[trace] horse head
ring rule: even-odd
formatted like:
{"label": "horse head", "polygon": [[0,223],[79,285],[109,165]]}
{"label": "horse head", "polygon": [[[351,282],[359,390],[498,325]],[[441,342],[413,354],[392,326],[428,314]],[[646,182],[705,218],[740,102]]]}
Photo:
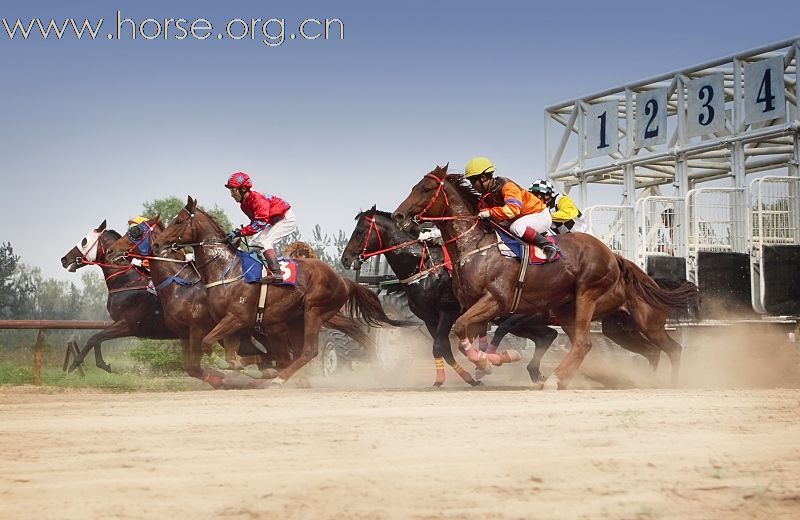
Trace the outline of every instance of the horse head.
{"label": "horse head", "polygon": [[163,255],[165,249],[170,247],[175,248],[182,245],[195,244],[208,239],[222,239],[225,233],[209,216],[198,207],[197,200],[188,195],[186,204],[153,243],[152,248],[154,255]]}
{"label": "horse head", "polygon": [[160,215],[157,215],[139,224],[134,225],[129,228],[125,235],[110,245],[106,251],[106,256],[110,261],[114,262],[131,254],[136,254],[145,256],[153,254],[153,244],[164,227],[160,219]]}
{"label": "horse head", "polygon": [[62,267],[71,272],[75,272],[79,268],[92,263],[105,261],[106,247],[120,236],[115,231],[106,229],[107,222],[104,219],[98,227],[91,230],[79,241],[77,245],[68,251],[61,259]]}
{"label": "horse head", "polygon": [[362,263],[370,257],[379,255],[382,253],[392,251],[400,246],[407,246],[415,244],[420,231],[418,226],[412,223],[408,232],[401,231],[395,226],[390,213],[378,210],[374,204],[369,210],[358,213],[355,218],[357,224],[341,256],[341,261],[345,268],[359,269]]}
{"label": "horse head", "polygon": [[410,193],[392,214],[392,218],[400,229],[408,231],[415,222],[419,222],[422,217],[440,217],[446,214],[448,203],[448,199],[445,189],[445,185],[448,175],[448,164],[442,167],[437,165],[435,169],[425,175],[412,189]]}

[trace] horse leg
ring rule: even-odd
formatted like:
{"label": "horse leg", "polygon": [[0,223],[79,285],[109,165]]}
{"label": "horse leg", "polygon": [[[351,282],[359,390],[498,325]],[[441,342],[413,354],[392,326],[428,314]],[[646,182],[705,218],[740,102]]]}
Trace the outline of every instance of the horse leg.
{"label": "horse leg", "polygon": [[322,324],[336,314],[338,308],[323,313],[318,307],[305,308],[304,327],[303,326],[304,345],[303,349],[299,356],[290,363],[287,367],[280,371],[278,377],[274,378],[271,382],[273,386],[278,386],[283,384],[299,369],[312,360],[318,353],[318,339]]}
{"label": "horse leg", "polygon": [[568,323],[572,333],[570,334],[571,344],[570,349],[551,376],[545,382],[543,386],[546,390],[562,389],[566,388],[585,357],[591,349],[590,326],[598,296],[592,292],[582,291],[576,298],[574,308],[574,316],[568,316],[561,310],[555,313],[562,323]]}
{"label": "horse leg", "polygon": [[532,382],[537,383],[543,383],[545,379],[540,371],[542,359],[559,334],[553,329],[545,325],[538,325],[533,328],[531,335],[526,337],[534,341],[535,345],[534,355],[529,363],[526,367]]}
{"label": "horse leg", "polygon": [[479,369],[485,369],[489,363],[500,366],[505,362],[518,361],[522,357],[514,350],[508,350],[502,354],[480,352],[472,347],[469,334],[475,327],[483,325],[498,314],[499,306],[492,296],[487,293],[482,297],[456,320],[453,326],[453,330],[460,340],[460,349]]}
{"label": "horse leg", "polygon": [[604,335],[612,341],[628,351],[641,355],[647,360],[653,373],[657,370],[659,364],[661,351],[639,332],[632,329],[635,325],[630,315],[623,312],[616,312],[602,320],[602,331]]}
{"label": "horse leg", "polygon": [[[443,359],[456,373],[464,381],[471,386],[477,386],[481,384],[479,381],[475,380],[469,372],[462,367],[454,357],[449,336],[454,322],[455,322],[457,315],[453,313],[442,313],[440,315],[436,331],[436,341],[435,346],[439,355],[439,359]],[[442,365],[442,380],[444,380],[444,370]],[[437,360],[437,376],[438,374],[438,363],[441,362]]]}
{"label": "horse leg", "polygon": [[665,329],[666,318],[667,316],[665,312],[654,308],[644,303],[640,303],[630,307],[631,315],[632,319],[640,333],[646,337],[651,343],[655,345],[667,354],[671,364],[671,384],[677,387],[679,374],[682,350],[682,346],[668,335]]}
{"label": "horse leg", "polygon": [[90,337],[83,348],[73,361],[67,372],[73,372],[84,360],[89,351],[94,349],[95,353],[96,366],[112,374],[112,369],[110,365],[106,364],[102,356],[101,349],[101,343],[108,340],[124,337],[132,336],[134,330],[126,320],[120,320],[98,333]]}

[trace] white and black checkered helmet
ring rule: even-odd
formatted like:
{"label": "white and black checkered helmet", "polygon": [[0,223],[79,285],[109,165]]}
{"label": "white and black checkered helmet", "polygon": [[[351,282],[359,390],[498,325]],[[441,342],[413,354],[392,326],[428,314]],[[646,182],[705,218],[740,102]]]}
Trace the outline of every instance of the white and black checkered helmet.
{"label": "white and black checkered helmet", "polygon": [[555,196],[556,192],[556,189],[552,182],[546,179],[538,179],[532,183],[528,190],[533,193],[546,195]]}

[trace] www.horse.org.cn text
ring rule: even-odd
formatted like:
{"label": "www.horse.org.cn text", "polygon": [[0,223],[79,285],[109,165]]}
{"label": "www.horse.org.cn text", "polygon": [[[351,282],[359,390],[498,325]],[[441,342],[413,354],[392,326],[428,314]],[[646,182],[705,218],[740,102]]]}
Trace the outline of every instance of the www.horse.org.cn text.
{"label": "www.horse.org.cn text", "polygon": [[219,30],[212,21],[205,18],[167,18],[161,19],[147,18],[139,20],[123,16],[122,12],[117,10],[114,22],[107,33],[103,31],[106,19],[45,19],[37,18],[8,20],[4,18],[0,19],[1,28],[0,37],[13,41],[35,39],[116,40],[143,41],[161,40],[183,41],[226,40],[259,42],[270,47],[281,46],[286,40],[309,41],[344,40],[344,24],[339,18],[305,18],[293,25],[290,21],[288,33],[286,18],[234,18],[227,20]]}

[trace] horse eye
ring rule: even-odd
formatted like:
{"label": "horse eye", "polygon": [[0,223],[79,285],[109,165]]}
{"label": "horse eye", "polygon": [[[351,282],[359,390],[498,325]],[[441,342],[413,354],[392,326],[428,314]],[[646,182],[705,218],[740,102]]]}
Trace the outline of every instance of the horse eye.
{"label": "horse eye", "polygon": [[81,246],[84,247],[88,244],[87,238],[84,237],[81,242]]}
{"label": "horse eye", "polygon": [[432,191],[432,189],[427,187],[423,187],[422,190],[423,193],[426,193]]}

